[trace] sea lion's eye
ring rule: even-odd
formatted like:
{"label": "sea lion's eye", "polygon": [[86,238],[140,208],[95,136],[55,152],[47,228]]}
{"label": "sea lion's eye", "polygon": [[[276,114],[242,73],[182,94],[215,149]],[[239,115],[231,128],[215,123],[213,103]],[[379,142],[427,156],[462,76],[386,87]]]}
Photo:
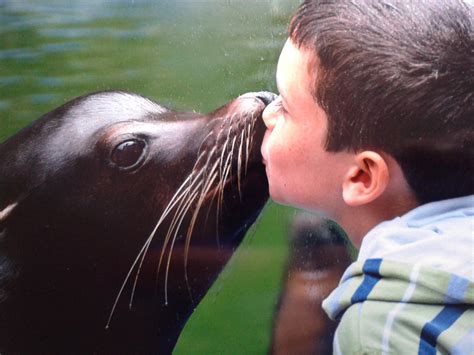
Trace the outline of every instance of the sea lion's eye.
{"label": "sea lion's eye", "polygon": [[128,168],[132,167],[140,161],[144,151],[146,145],[144,141],[135,139],[131,139],[120,143],[117,145],[113,151],[111,156],[111,160],[119,167],[124,168]]}

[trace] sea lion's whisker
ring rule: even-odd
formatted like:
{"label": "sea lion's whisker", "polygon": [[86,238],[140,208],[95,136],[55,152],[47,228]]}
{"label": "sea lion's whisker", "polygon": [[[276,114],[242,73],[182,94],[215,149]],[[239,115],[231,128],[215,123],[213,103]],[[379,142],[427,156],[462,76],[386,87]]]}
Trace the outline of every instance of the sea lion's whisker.
{"label": "sea lion's whisker", "polygon": [[[216,225],[216,239],[218,247],[220,247],[219,236],[219,215],[220,203],[219,198],[221,189],[223,189],[225,182],[219,178],[215,189],[213,195],[209,199],[208,207],[204,223],[205,225],[209,219],[210,214],[212,209],[214,199],[217,197],[216,206],[216,219],[215,217]],[[218,157],[214,162],[213,166],[211,169],[210,174],[214,174],[214,171],[220,178],[222,175],[222,157],[224,153],[217,153]],[[224,123],[222,123],[219,131],[217,140],[215,142],[215,149],[210,150],[212,155],[219,149],[223,150],[225,153],[225,147],[218,148],[219,144],[219,138],[223,131]]]}
{"label": "sea lion's whisker", "polygon": [[[189,287],[187,272],[188,259],[189,249],[192,233],[193,232],[197,217],[201,208],[206,195],[217,177],[218,177],[218,173],[214,172],[209,180],[207,184],[201,193],[201,195],[195,210],[187,232],[185,244],[184,257],[185,255],[184,262],[185,278],[187,286]],[[217,167],[217,164],[214,166]]]}
{"label": "sea lion's whisker", "polygon": [[217,146],[214,146],[209,152],[207,161],[206,162],[205,166],[207,167],[211,162],[214,157],[214,155],[216,152],[218,148]]}
{"label": "sea lion's whisker", "polygon": [[[202,147],[204,143],[205,143],[208,138],[214,134],[215,133],[211,130],[203,139],[201,142],[201,143],[198,149],[198,155],[200,156],[204,153],[205,155],[205,149],[203,152]],[[197,161],[196,162],[197,164]]]}
{"label": "sea lion's whisker", "polygon": [[[225,180],[222,174],[224,172],[219,172],[219,180],[215,196],[217,196],[216,207],[216,242],[218,247],[220,247],[219,222],[219,221],[221,213],[223,206],[223,197],[225,185]],[[219,164],[222,165],[222,161],[219,161]]]}
{"label": "sea lion's whisker", "polygon": [[237,164],[238,165],[237,170],[237,184],[239,195],[240,200],[242,200],[241,184],[242,164],[242,156],[243,142],[244,134],[241,134],[240,137],[240,142],[238,151]]}
{"label": "sea lion's whisker", "polygon": [[[227,154],[226,160],[225,160],[223,176],[222,175],[221,180],[223,183],[224,184],[228,177],[230,173],[232,162],[231,157],[232,159],[232,151],[229,151]],[[221,199],[223,203],[223,195],[224,185],[222,185],[221,194]]]}
{"label": "sea lion's whisker", "polygon": [[[201,180],[194,190],[190,197],[187,201],[185,206],[179,212],[179,217],[177,212],[174,218],[173,223],[168,232],[166,238],[166,244],[168,243],[174,228],[174,234],[171,240],[171,244],[169,249],[165,274],[165,304],[168,304],[168,287],[167,289],[168,281],[169,269],[173,250],[176,239],[183,220],[192,204],[197,196],[200,195],[202,196],[203,192],[202,191],[206,189],[206,187],[199,192],[199,188],[203,185],[202,180]],[[166,248],[164,245],[160,258],[159,265],[157,271],[157,277],[162,261],[163,253]],[[199,210],[200,206],[199,203],[195,210]],[[185,258],[188,256],[185,250]],[[186,283],[187,281],[187,276],[185,273]],[[216,164],[213,169],[215,171]],[[204,185],[208,183],[206,182]]]}
{"label": "sea lion's whisker", "polygon": [[227,177],[229,174],[231,168],[231,164],[229,164],[229,160],[230,161],[232,156],[231,153],[229,153],[226,160],[225,167],[224,175],[220,176],[219,183],[217,191],[218,195],[218,207],[216,213],[216,241],[218,246],[220,247],[220,238],[218,230],[219,226],[218,222],[220,217],[221,210],[223,210],[224,193],[225,183],[227,181]]}
{"label": "sea lion's whisker", "polygon": [[[188,209],[188,206],[193,202],[194,196],[198,194],[198,191],[202,184],[198,184],[194,189],[193,193],[187,195],[186,198],[183,198],[180,204],[175,212],[171,222],[165,236],[163,243],[159,261],[157,265],[156,272],[156,284],[158,281],[159,273],[166,250],[170,241],[173,241],[171,236],[178,232],[180,223],[184,217]],[[170,251],[172,248],[170,245]]]}
{"label": "sea lion's whisker", "polygon": [[[169,241],[169,238],[175,228],[177,220],[179,219],[182,214],[185,214],[188,205],[192,202],[194,198],[193,196],[198,193],[199,190],[202,185],[202,179],[195,179],[189,187],[187,191],[188,193],[184,196],[176,210],[167,232],[165,239],[163,243],[162,253],[161,254],[160,259],[157,270],[158,273],[162,258],[166,248]],[[202,171],[198,176],[201,177],[202,175]],[[189,192],[192,188],[193,192]],[[197,184],[193,186],[196,182]]]}
{"label": "sea lion's whisker", "polygon": [[237,140],[237,136],[233,136],[235,137],[232,140],[232,142],[229,155],[230,161],[230,167],[231,165],[230,174],[230,178],[232,178],[232,159],[234,155],[235,144]]}
{"label": "sea lion's whisker", "polygon": [[[192,203],[198,194],[198,189],[203,185],[202,178],[198,185],[196,186],[187,203],[183,200],[177,210],[166,235],[165,240],[163,245],[157,270],[157,279],[160,270],[166,248],[171,238],[171,243],[168,254],[165,275],[165,303],[168,304],[168,282],[169,268],[175,242],[182,222]],[[201,169],[199,176],[204,175],[203,177],[207,179],[204,184],[205,188],[201,192],[201,197],[193,215],[190,228],[187,233],[192,233],[197,216],[202,204],[203,197],[207,192],[210,184],[214,181],[217,175],[214,171],[218,168],[218,161],[215,162],[210,172],[209,172],[207,168],[214,154],[217,150],[217,146],[214,146],[207,154],[207,161]],[[185,251],[185,263],[187,266],[187,258],[189,245],[187,245]],[[212,182],[208,183],[210,179],[209,175],[213,173]],[[186,283],[188,284],[186,270],[185,272]]]}
{"label": "sea lion's whisker", "polygon": [[[168,213],[171,208],[173,208],[177,201],[176,197],[191,178],[191,175],[189,175],[175,193],[170,202],[152,231],[137,256],[129,270],[120,288],[116,297],[110,313],[106,324],[105,329],[108,329],[110,325],[110,322],[114,313],[119,300],[130,277],[142,254],[146,254],[146,252],[156,231]],[[140,264],[139,272],[143,259]]]}
{"label": "sea lion's whisker", "polygon": [[245,127],[246,141],[246,150],[245,169],[245,175],[247,174],[249,157],[250,145],[251,128],[251,123],[249,123],[247,122]]}
{"label": "sea lion's whisker", "polygon": [[219,178],[217,187],[216,192],[213,197],[213,200],[217,195],[216,208],[216,219],[215,217],[216,225],[216,240],[218,247],[220,247],[219,226],[219,221],[220,213],[223,203],[223,193],[225,184],[225,180],[223,178],[223,160],[225,152],[227,148],[227,143],[222,148],[222,152],[219,157],[218,161],[219,169],[218,174],[219,172]]}
{"label": "sea lion's whisker", "polygon": [[[194,199],[194,195],[197,195],[199,190],[202,185],[202,179],[198,179],[196,178],[189,187],[187,191],[188,193],[184,195],[182,200],[181,200],[180,204],[175,212],[174,216],[166,235],[164,240],[156,272],[158,277],[159,270],[160,270],[164,255],[172,233],[176,225],[176,221],[183,215],[187,212],[187,206],[192,203]],[[203,169],[195,176],[200,178],[203,174]],[[196,182],[197,186],[193,186]],[[192,188],[193,191],[189,193]]]}
{"label": "sea lion's whisker", "polygon": [[192,234],[197,217],[201,209],[204,198],[213,182],[218,175],[216,171],[207,187],[201,192],[201,196],[197,205],[187,232],[185,243],[184,258],[184,276],[186,284],[191,300],[193,300],[192,294],[188,280],[187,267],[189,251]]}
{"label": "sea lion's whisker", "polygon": [[[219,161],[219,176],[221,177],[219,183],[219,194],[217,208],[217,216],[216,221],[218,221],[219,213],[222,208],[223,202],[223,192],[225,180],[223,177],[224,175],[224,170],[225,164],[222,163],[226,160],[224,160],[224,156],[228,150],[229,149],[230,135],[232,126],[229,120],[228,118],[226,121],[228,125],[228,129],[226,139],[224,143],[222,148],[222,152]],[[218,226],[217,229],[218,231]]]}
{"label": "sea lion's whisker", "polygon": [[254,148],[253,141],[255,133],[255,130],[254,130],[256,122],[258,118],[253,115],[253,112],[250,119],[248,119],[249,132],[247,138],[247,142],[248,151],[247,149],[246,167],[247,167],[249,159],[251,153]]}
{"label": "sea lion's whisker", "polygon": [[[183,220],[191,205],[198,194],[198,190],[203,185],[202,178],[191,194],[191,197],[187,201],[183,200],[178,208],[165,238],[160,257],[157,269],[157,280],[165,251],[171,237],[171,243],[168,254],[167,263],[165,274],[165,304],[168,304],[168,296],[167,289],[169,269],[172,253],[177,235]],[[209,179],[208,175],[217,168],[217,161],[214,165],[210,172],[207,172],[209,163],[217,148],[214,146],[208,154],[208,158],[205,164],[201,169],[199,176],[204,175],[203,177],[208,179],[204,185],[205,187]],[[185,251],[185,258],[187,255]],[[174,233],[173,237],[170,236]],[[201,191],[201,197],[203,192]]]}
{"label": "sea lion's whisker", "polygon": [[190,228],[192,230],[194,226],[195,218],[207,193],[212,185],[215,179],[218,175],[217,169],[219,164],[219,161],[215,161],[214,165],[212,167],[209,172],[208,177],[205,183],[204,184],[204,188],[202,189],[200,198],[196,207],[196,211],[194,213],[189,227],[188,232]]}
{"label": "sea lion's whisker", "polygon": [[215,180],[218,176],[217,170],[218,164],[217,160],[211,169],[209,174],[210,178],[206,182],[201,192],[201,195],[199,199],[195,210],[192,217],[190,224],[188,228],[184,254],[185,254],[185,271],[187,266],[187,259],[188,255],[190,238],[199,212],[206,195],[213,184]]}
{"label": "sea lion's whisker", "polygon": [[226,120],[228,123],[228,129],[226,139],[223,145],[220,160],[221,163],[220,168],[220,175],[222,176],[223,171],[222,164],[223,159],[224,155],[228,149],[228,147],[230,140],[230,135],[232,126],[230,122],[227,120]]}
{"label": "sea lion's whisker", "polygon": [[[181,210],[179,222],[176,228],[175,227],[174,235],[171,241],[171,244],[169,249],[166,267],[165,274],[164,292],[165,294],[165,305],[168,305],[168,279],[170,264],[172,253],[177,236],[178,233],[183,220],[195,199],[199,194],[198,189],[195,189],[191,196],[188,200],[186,205],[182,211]],[[159,265],[157,271],[157,278],[162,260],[161,255]]]}
{"label": "sea lion's whisker", "polygon": [[255,117],[252,112],[250,122],[250,132],[253,132],[253,134],[250,134],[250,147],[253,147],[253,138],[255,134],[255,129],[254,131],[255,125],[255,124],[258,118]]}
{"label": "sea lion's whisker", "polygon": [[224,171],[223,180],[225,181],[227,180],[229,175],[231,175],[232,163],[232,156],[233,152],[232,150],[228,152],[228,153],[224,167]]}
{"label": "sea lion's whisker", "polygon": [[197,172],[195,171],[199,171],[200,170],[196,169],[199,165],[199,164],[203,158],[207,155],[207,152],[204,150],[199,153],[197,158],[190,175],[191,176]]}
{"label": "sea lion's whisker", "polygon": [[[177,191],[170,201],[170,202],[163,212],[161,217],[154,229],[148,238],[145,243],[146,248],[142,254],[141,260],[135,277],[133,285],[130,299],[129,308],[131,308],[137,283],[145,257],[147,253],[148,249],[159,226],[171,210],[186,197],[189,191],[192,187],[196,181],[196,177],[194,173],[191,173],[178,189]],[[191,178],[191,183],[183,190],[179,196],[177,195],[183,187],[187,185]],[[196,175],[199,176],[199,174]]]}

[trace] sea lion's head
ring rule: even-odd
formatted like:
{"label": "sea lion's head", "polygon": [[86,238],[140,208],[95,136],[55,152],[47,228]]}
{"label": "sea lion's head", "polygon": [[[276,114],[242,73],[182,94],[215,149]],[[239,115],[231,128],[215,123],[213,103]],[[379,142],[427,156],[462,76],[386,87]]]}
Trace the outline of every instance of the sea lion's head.
{"label": "sea lion's head", "polygon": [[260,153],[260,146],[265,129],[260,115],[275,96],[266,92],[245,94],[208,115],[175,112],[138,95],[121,92],[101,92],[77,98],[47,114],[0,145],[0,304],[1,322],[0,350],[67,349],[68,344],[81,342],[80,349],[131,349],[139,343],[145,348],[167,350],[157,337],[170,347],[193,308],[203,296],[255,219],[268,198],[268,188]]}

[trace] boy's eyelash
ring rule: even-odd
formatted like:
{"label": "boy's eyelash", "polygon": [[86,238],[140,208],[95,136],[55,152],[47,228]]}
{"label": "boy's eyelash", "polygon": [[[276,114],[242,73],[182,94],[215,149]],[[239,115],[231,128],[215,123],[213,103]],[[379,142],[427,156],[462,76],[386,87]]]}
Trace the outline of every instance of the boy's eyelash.
{"label": "boy's eyelash", "polygon": [[275,104],[279,111],[280,110],[284,112],[286,112],[288,111],[284,108],[283,103],[281,97],[279,97],[275,103]]}

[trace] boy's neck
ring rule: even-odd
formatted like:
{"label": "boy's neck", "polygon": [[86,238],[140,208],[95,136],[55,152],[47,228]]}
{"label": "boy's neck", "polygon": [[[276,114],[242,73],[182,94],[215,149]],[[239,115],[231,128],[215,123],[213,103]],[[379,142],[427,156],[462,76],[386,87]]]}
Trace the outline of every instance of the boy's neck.
{"label": "boy's neck", "polygon": [[371,203],[363,206],[353,207],[347,206],[344,211],[339,217],[338,221],[349,237],[355,247],[360,248],[363,239],[368,232],[380,223],[390,220],[403,215],[420,205],[414,196],[411,192],[403,193],[398,189],[392,188],[379,198]]}

